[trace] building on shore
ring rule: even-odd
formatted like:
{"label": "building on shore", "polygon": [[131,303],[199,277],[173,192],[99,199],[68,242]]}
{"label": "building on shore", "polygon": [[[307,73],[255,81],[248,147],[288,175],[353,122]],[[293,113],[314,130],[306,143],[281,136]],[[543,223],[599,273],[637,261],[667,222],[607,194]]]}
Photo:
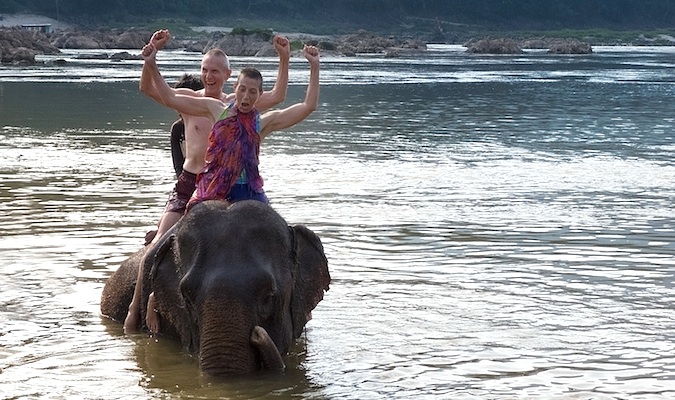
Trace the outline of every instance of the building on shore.
{"label": "building on shore", "polygon": [[46,33],[47,34],[52,33],[52,25],[48,23],[44,24],[39,24],[35,23],[37,24],[23,24],[21,25],[22,29],[25,29],[30,31]]}

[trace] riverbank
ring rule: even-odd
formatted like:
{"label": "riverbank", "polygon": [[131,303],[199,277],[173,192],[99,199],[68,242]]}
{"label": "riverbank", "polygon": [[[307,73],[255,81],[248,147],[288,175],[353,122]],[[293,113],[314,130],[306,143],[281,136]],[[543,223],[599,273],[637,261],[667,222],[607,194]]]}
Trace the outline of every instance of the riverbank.
{"label": "riverbank", "polygon": [[[76,27],[66,29],[52,30],[47,22],[41,24],[24,19],[22,24],[9,27],[0,27],[0,59],[3,64],[24,65],[35,64],[35,54],[57,54],[63,49],[116,50],[130,50],[114,52],[110,57],[116,59],[139,58],[138,52],[149,40],[153,31],[147,28],[107,29],[86,30]],[[174,33],[172,39],[167,45],[167,49],[183,49],[187,51],[202,53],[209,48],[222,48],[231,56],[274,56],[276,52],[272,44],[272,38],[275,33],[270,30],[247,30],[242,28],[210,27],[203,30],[195,26],[189,33],[182,32]],[[354,34],[335,36],[324,36],[299,33],[282,34],[291,40],[291,48],[295,54],[300,54],[303,44],[310,44],[318,46],[324,54],[339,56],[352,56],[358,54],[381,54],[385,57],[396,57],[402,54],[422,52],[426,50],[426,42],[420,40],[399,38],[392,36],[380,36],[370,32],[360,31]],[[18,23],[18,19],[14,18],[11,23]]]}
{"label": "riverbank", "polygon": [[[352,56],[358,54],[380,54],[386,57],[396,57],[406,54],[424,52],[428,43],[462,44],[468,47],[468,51],[474,53],[515,54],[526,48],[548,49],[552,53],[579,54],[591,54],[593,45],[675,45],[675,37],[665,33],[615,32],[601,30],[579,31],[515,32],[469,31],[455,26],[456,31],[441,31],[435,41],[427,37],[399,37],[392,35],[383,36],[371,32],[361,31],[350,34],[329,36],[304,33],[280,33],[292,40],[292,48],[298,53],[304,43],[316,44],[323,53],[338,56]],[[146,27],[85,29],[43,16],[26,14],[8,15],[0,13],[0,58],[3,64],[23,65],[35,64],[35,54],[56,54],[62,49],[74,49],[129,50],[129,52],[112,52],[111,59],[138,58],[137,51],[148,41],[154,29]],[[235,56],[274,56],[275,52],[270,40],[274,34],[271,30],[208,26],[184,26],[171,27],[173,38],[167,47],[171,49],[182,49],[193,52],[202,52],[206,49],[218,47]]]}
{"label": "riverbank", "polygon": [[[562,28],[547,30],[501,30],[488,26],[443,22],[434,29],[436,30],[412,31],[403,27],[398,31],[392,31],[387,34],[374,32],[383,37],[395,36],[406,39],[412,39],[428,43],[463,44],[480,39],[489,38],[505,38],[521,41],[556,39],[573,39],[588,43],[593,46],[622,45],[675,45],[675,29],[621,29],[599,28],[572,29]],[[259,21],[249,20],[241,26],[217,26],[211,25],[195,26],[178,19],[149,21],[144,24],[124,27],[102,26],[106,30],[122,30],[137,29],[151,31],[161,28],[170,28],[176,38],[206,38],[215,33],[228,33],[237,27],[251,29],[255,26],[271,26],[269,22],[265,23]],[[29,14],[0,14],[0,28],[14,27],[29,24],[50,24],[52,31],[56,33],[75,30],[94,31],[98,29],[85,29],[80,26],[41,15]],[[292,26],[288,26],[276,32],[293,39],[304,40],[323,40],[359,31],[343,32],[339,35],[320,35],[310,32],[312,28],[293,30]]]}

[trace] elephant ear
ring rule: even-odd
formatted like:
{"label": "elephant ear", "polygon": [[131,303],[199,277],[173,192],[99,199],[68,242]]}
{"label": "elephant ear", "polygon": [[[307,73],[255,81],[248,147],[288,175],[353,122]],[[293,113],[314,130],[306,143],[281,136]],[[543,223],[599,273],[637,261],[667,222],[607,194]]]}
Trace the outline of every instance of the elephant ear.
{"label": "elephant ear", "polygon": [[102,315],[116,321],[121,322],[125,320],[128,310],[128,306],[132,300],[138,273],[139,264],[145,253],[145,248],[141,248],[135,253],[122,263],[120,267],[107,279],[101,295],[100,311]]}
{"label": "elephant ear", "polygon": [[330,278],[327,261],[320,238],[308,228],[302,225],[295,225],[290,228],[293,237],[295,262],[294,287],[291,300],[291,311],[293,323],[293,331],[295,339],[300,336],[305,325],[311,318],[311,312],[323,298],[324,292],[329,290]]}
{"label": "elephant ear", "polygon": [[156,244],[149,247],[140,267],[143,269],[142,291],[140,312],[142,321],[145,321],[148,298],[149,294],[154,291],[155,283],[155,279],[157,272],[157,265],[159,260],[163,260],[166,254],[171,248],[173,240],[171,235],[165,235]]}
{"label": "elephant ear", "polygon": [[151,288],[154,292],[156,301],[155,306],[160,316],[161,334],[180,340],[183,346],[192,351],[196,350],[195,334],[192,330],[193,325],[186,311],[185,303],[180,291],[180,282],[182,278],[182,271],[178,261],[176,236],[172,234],[158,243],[158,249],[154,255],[150,274]]}

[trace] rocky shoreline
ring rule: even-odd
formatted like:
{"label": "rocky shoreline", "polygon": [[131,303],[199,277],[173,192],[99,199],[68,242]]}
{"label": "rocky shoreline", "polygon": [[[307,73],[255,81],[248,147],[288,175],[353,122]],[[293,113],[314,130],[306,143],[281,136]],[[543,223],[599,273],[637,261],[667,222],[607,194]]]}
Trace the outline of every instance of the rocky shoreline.
{"label": "rocky shoreline", "polygon": [[[30,30],[20,27],[0,27],[0,60],[2,64],[19,65],[36,65],[35,55],[40,54],[59,54],[62,49],[84,49],[117,50],[111,54],[104,52],[94,58],[107,57],[115,61],[126,59],[140,59],[139,50],[149,39],[153,32],[147,30],[139,29],[118,30],[114,29],[102,29],[94,30],[68,29],[50,33]],[[335,56],[353,56],[357,54],[378,54],[384,57],[397,57],[405,54],[425,52],[428,44],[420,40],[412,39],[403,39],[392,36],[381,36],[365,31],[360,31],[354,34],[329,37],[297,34],[288,35],[293,47],[300,49],[303,42],[313,44],[321,48],[323,54],[329,54]],[[234,56],[272,56],[276,54],[271,43],[272,31],[252,31],[234,30],[229,32],[218,31],[206,32],[189,37],[174,37],[166,47],[201,53],[215,47],[222,48],[228,54]],[[469,41],[465,44],[469,53],[494,54],[520,54],[524,48],[548,48],[550,53],[565,54],[587,54],[592,52],[591,46],[587,43],[576,40],[542,38],[538,40],[492,39],[488,38]]]}
{"label": "rocky shoreline", "polygon": [[[133,29],[127,30],[103,29],[88,31],[74,29],[51,33],[28,30],[20,27],[0,28],[0,59],[3,64],[22,65],[31,65],[36,63],[35,56],[39,54],[59,54],[62,49],[81,49],[120,50],[108,56],[114,60],[129,58],[139,59],[139,51],[152,35],[152,31]],[[301,48],[300,43],[309,43],[319,46],[324,54],[351,56],[357,54],[369,53],[380,54],[386,57],[395,57],[408,52],[422,52],[426,50],[426,43],[417,40],[378,36],[368,32],[362,31],[355,34],[330,37],[319,37],[308,35],[296,35],[289,37],[296,48]],[[229,56],[276,56],[271,39],[273,35],[271,31],[257,31],[249,32],[233,31],[228,33],[218,31],[196,36],[183,38],[175,36],[166,48],[183,50],[202,53],[206,50],[216,47],[224,49]]]}

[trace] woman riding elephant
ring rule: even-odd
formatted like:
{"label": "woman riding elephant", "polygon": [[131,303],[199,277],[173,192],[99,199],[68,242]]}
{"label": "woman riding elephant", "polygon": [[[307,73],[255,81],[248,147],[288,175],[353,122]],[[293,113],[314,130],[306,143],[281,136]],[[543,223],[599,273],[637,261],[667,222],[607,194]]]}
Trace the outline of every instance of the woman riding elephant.
{"label": "woman riding elephant", "polygon": [[[156,308],[160,316],[163,334],[177,338],[190,351],[199,352],[200,368],[207,374],[220,375],[243,373],[258,369],[284,369],[282,358],[311,317],[311,312],[323,298],[323,293],[329,289],[330,277],[326,259],[320,239],[310,230],[302,225],[288,226],[285,220],[268,205],[257,201],[241,201],[228,206],[226,201],[211,200],[197,204],[150,251],[143,266],[149,279],[143,281],[143,299],[147,299],[150,292],[154,291]],[[141,250],[125,262],[106,282],[101,299],[101,314],[118,321],[124,320],[137,276],[138,261],[143,255]]]}

